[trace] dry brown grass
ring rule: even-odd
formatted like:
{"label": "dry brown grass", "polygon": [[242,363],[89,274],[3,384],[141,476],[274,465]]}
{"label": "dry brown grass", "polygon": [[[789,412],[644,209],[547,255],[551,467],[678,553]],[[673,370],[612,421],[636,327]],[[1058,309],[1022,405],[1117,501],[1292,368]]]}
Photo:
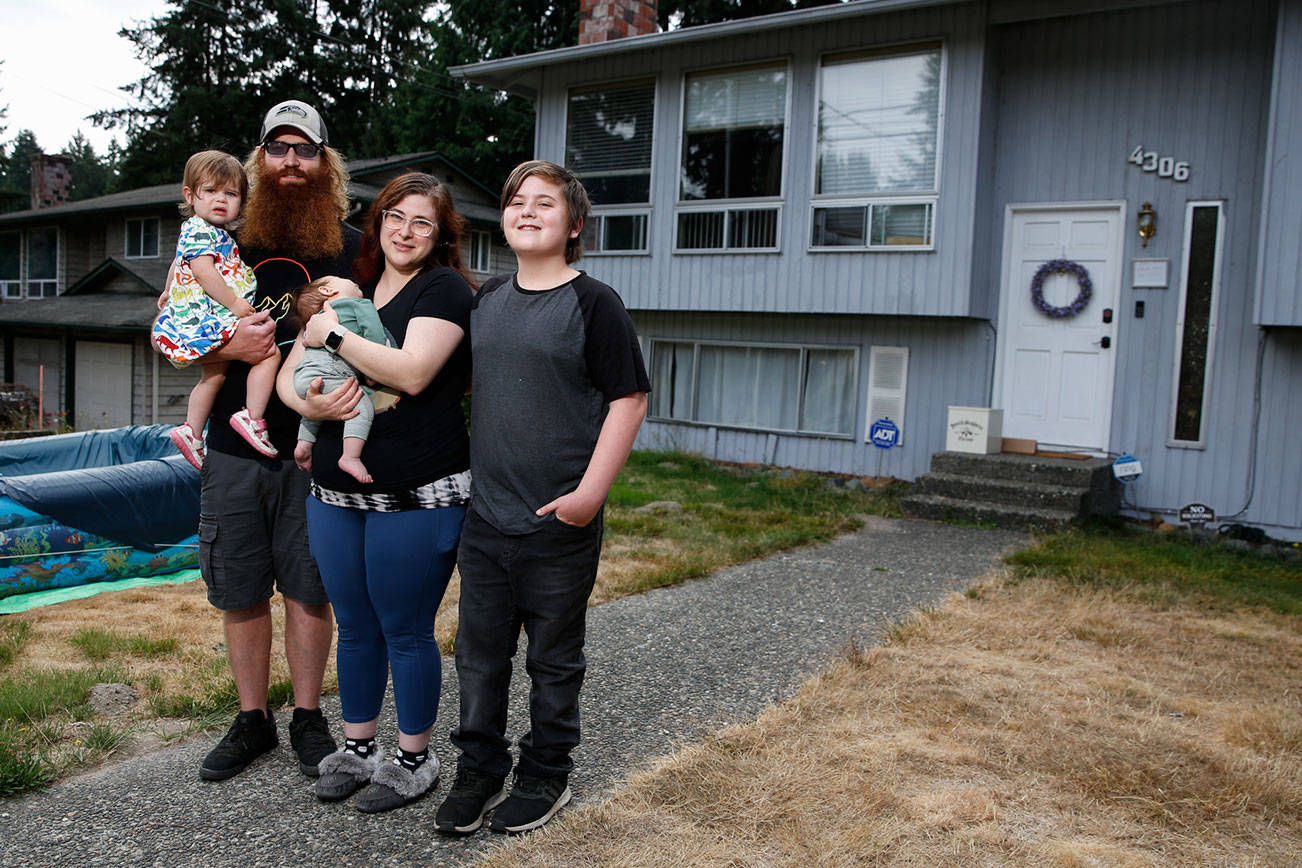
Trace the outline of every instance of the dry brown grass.
{"label": "dry brown grass", "polygon": [[[128,654],[111,661],[123,668],[133,684],[146,685],[149,696],[201,695],[229,677],[221,615],[207,603],[204,582],[198,580],[178,585],[161,585],[106,594],[35,609],[15,617],[29,622],[32,636],[14,663],[33,671],[83,668],[89,661],[69,640],[84,630],[107,630],[122,636],[169,637],[177,639],[176,653],[150,656]],[[455,573],[436,620],[436,636],[444,650],[450,649],[455,632],[459,581]],[[272,606],[274,632],[271,681],[288,681],[289,674],[283,653],[283,609],[277,597]],[[333,690],[333,646],[327,670],[327,691]],[[147,703],[142,702],[136,709],[138,717],[151,717]]]}
{"label": "dry brown grass", "polygon": [[[88,660],[69,640],[85,630],[106,630],[124,637],[176,638],[178,649],[175,653],[149,656],[129,653],[113,659],[131,683],[144,690],[132,714],[138,722],[155,718],[148,699],[161,700],[164,704],[179,696],[205,696],[221,692],[221,685],[230,681],[220,612],[208,605],[204,582],[198,580],[178,585],[160,585],[105,594],[34,609],[11,618],[28,622],[31,637],[15,659],[13,667],[35,672],[86,667]],[[444,653],[452,651],[456,631],[459,578],[455,571],[436,617],[435,635]],[[630,567],[617,557],[601,568],[591,605],[621,596],[617,585]],[[272,604],[274,630],[271,681],[288,681],[289,675],[283,652],[283,609],[278,598]],[[333,645],[327,669],[327,693],[335,689]]]}
{"label": "dry brown grass", "polygon": [[972,596],[959,596],[895,629],[887,646],[852,655],[749,725],[727,729],[637,775],[609,801],[570,812],[531,838],[512,843],[488,861],[490,866],[650,866],[1049,865],[1053,866],[1296,865],[1302,848],[1302,618],[1250,612],[1208,614],[1184,607],[1160,611],[1106,591],[1075,591],[1059,583],[1032,581],[1013,586],[994,579]]}
{"label": "dry brown grass", "polygon": [[[138,683],[153,679],[160,689],[172,693],[183,689],[192,692],[196,686],[186,683],[198,673],[208,674],[225,656],[221,620],[207,602],[202,581],[176,585],[162,585],[97,595],[89,598],[34,609],[16,617],[31,624],[31,639],[14,663],[36,671],[82,668],[88,660],[69,640],[84,630],[108,630],[123,636],[176,637],[178,652],[151,657],[132,655],[117,661]],[[281,660],[281,670],[272,676],[288,677]],[[283,618],[277,617],[278,632]]]}

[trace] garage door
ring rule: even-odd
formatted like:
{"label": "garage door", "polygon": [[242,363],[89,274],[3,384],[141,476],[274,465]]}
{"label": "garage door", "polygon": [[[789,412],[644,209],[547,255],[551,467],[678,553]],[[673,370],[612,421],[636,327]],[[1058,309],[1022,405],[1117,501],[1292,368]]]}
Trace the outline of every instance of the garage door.
{"label": "garage door", "polygon": [[77,341],[75,345],[75,387],[74,402],[76,417],[76,429],[81,430],[120,427],[131,423],[132,348],[130,344],[86,341]]}

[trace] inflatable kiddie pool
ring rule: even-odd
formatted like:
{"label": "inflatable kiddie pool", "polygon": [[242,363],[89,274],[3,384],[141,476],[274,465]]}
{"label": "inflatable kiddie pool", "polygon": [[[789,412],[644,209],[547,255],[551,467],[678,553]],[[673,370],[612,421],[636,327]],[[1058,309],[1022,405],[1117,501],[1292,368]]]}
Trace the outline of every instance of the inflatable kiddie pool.
{"label": "inflatable kiddie pool", "polygon": [[0,598],[92,583],[160,575],[196,567],[200,481],[198,472],[177,453],[168,436],[171,426],[156,425],[83,432],[0,443]]}

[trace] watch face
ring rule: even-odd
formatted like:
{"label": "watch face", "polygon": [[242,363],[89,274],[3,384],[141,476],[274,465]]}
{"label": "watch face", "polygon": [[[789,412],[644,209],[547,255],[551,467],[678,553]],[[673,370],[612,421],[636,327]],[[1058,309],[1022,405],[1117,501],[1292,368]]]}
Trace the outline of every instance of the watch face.
{"label": "watch face", "polygon": [[325,338],[325,345],[332,350],[338,350],[342,342],[343,333],[339,331],[331,331]]}

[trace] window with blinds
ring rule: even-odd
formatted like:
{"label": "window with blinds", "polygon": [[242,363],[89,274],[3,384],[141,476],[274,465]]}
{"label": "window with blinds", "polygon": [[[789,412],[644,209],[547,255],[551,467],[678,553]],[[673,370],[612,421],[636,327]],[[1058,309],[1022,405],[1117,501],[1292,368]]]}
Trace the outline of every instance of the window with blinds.
{"label": "window with blinds", "polygon": [[741,428],[853,437],[858,354],[854,348],[793,345],[759,345],[653,340],[651,356],[652,389],[648,414],[653,418]]}
{"label": "window with blinds", "polygon": [[781,199],[782,188],[788,73],[785,63],[689,74],[684,85],[683,143],[680,171],[680,201],[675,246],[679,251],[777,250],[779,205],[707,208],[700,205],[721,200]]}
{"label": "window with blinds", "polygon": [[647,248],[647,209],[627,209],[629,205],[649,205],[655,93],[654,81],[647,80],[570,90],[567,117],[566,164],[583,182],[593,205],[593,215],[584,228],[584,245],[587,252],[644,252]]}
{"label": "window with blinds", "polygon": [[930,249],[937,187],[937,159],[941,120],[942,50],[938,43],[899,49],[825,56],[820,69],[817,120],[817,156],[811,244],[812,248],[901,248]]}

